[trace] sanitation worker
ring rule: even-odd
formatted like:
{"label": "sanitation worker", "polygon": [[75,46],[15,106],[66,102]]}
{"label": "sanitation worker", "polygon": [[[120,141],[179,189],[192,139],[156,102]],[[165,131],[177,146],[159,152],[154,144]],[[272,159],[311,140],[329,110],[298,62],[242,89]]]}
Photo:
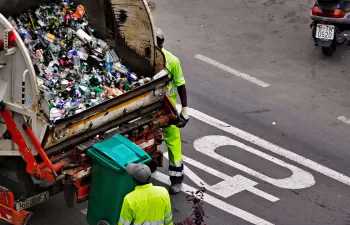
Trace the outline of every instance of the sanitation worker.
{"label": "sanitation worker", "polygon": [[143,164],[128,164],[126,170],[132,177],[137,186],[136,186],[135,190],[125,196],[122,207],[119,221],[117,225],[136,225],[138,224],[173,225],[172,218],[172,212],[170,198],[168,191],[163,187],[158,186],[154,186],[150,183],[151,175],[151,171],[149,167]]}
{"label": "sanitation worker", "polygon": [[167,145],[169,152],[169,174],[171,183],[170,190],[169,189],[170,194],[176,194],[180,192],[182,187],[182,183],[184,178],[184,168],[182,158],[182,149],[180,133],[180,128],[184,127],[189,120],[189,117],[187,103],[187,96],[186,92],[185,81],[179,59],[171,53],[163,48],[164,40],[165,40],[164,35],[161,29],[156,28],[156,32],[157,42],[158,47],[162,49],[166,59],[166,66],[172,76],[172,80],[168,87],[168,94],[170,98],[174,105],[176,105],[176,99],[178,93],[181,103],[182,107],[181,116],[181,122],[177,126],[173,125],[163,129],[164,139]]}

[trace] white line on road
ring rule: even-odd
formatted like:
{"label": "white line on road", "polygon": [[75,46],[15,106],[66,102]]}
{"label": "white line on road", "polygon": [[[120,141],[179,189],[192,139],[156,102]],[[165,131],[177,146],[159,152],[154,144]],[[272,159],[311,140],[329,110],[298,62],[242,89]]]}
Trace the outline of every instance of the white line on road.
{"label": "white line on road", "polygon": [[347,124],[350,124],[350,119],[348,119],[348,118],[344,116],[340,116],[339,118],[338,116],[338,120],[339,120]]}
{"label": "white line on road", "polygon": [[[253,224],[258,225],[275,225],[271,223],[250,213],[231,205],[216,198],[208,194],[204,194],[204,198],[203,201],[226,212],[238,217]],[[164,174],[159,172],[152,173],[152,177],[157,180],[168,185],[170,185],[169,177],[168,176]],[[186,184],[183,184],[183,189],[182,191],[188,194],[189,193],[197,191],[198,190]]]}
{"label": "white line on road", "polygon": [[217,128],[229,133],[242,139],[250,142],[254,144],[262,147],[269,151],[284,157],[300,164],[311,169],[331,178],[336,180],[349,186],[350,186],[350,177],[349,177],[334,170],[328,168],[322,165],[307,158],[285,149],[272,143],[262,139],[249,133],[232,126],[224,122],[203,113],[197,110],[189,108],[189,115],[199,120]]}
{"label": "white line on road", "polygon": [[240,77],[249,81],[259,86],[267,88],[266,87],[270,86],[270,84],[264,82],[247,74],[234,69],[218,62],[205,56],[198,54],[194,56],[194,57],[202,61],[221,69],[234,75],[238,77]]}
{"label": "white line on road", "polygon": [[86,215],[87,213],[87,209],[84,209],[80,211],[81,213]]}

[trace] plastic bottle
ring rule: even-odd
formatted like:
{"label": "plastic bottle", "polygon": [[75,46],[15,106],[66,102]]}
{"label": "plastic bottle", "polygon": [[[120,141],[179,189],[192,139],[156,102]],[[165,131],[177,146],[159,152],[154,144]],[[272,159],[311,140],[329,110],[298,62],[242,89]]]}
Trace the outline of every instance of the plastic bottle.
{"label": "plastic bottle", "polygon": [[99,87],[94,87],[93,90],[96,94],[96,96],[100,96],[101,94],[105,92],[105,90]]}
{"label": "plastic bottle", "polygon": [[107,72],[111,72],[112,67],[112,63],[111,63],[109,54],[106,54],[105,57],[105,68]]}
{"label": "plastic bottle", "polygon": [[40,63],[43,63],[44,62],[44,58],[42,50],[36,50],[36,55]]}
{"label": "plastic bottle", "polygon": [[89,87],[83,85],[79,85],[79,89],[82,95],[86,96],[90,96],[91,95],[91,91]]}
{"label": "plastic bottle", "polygon": [[72,40],[73,38],[73,29],[69,28],[67,29],[67,33],[66,37],[67,35],[67,40]]}
{"label": "plastic bottle", "polygon": [[68,111],[72,111],[74,112],[79,106],[79,101],[77,100],[73,100],[75,99],[72,100],[67,102],[67,105],[66,103],[65,107]]}
{"label": "plastic bottle", "polygon": [[101,48],[103,53],[106,53],[108,51],[109,47],[106,42],[100,39],[97,39],[97,45]]}
{"label": "plastic bottle", "polygon": [[137,76],[136,74],[131,72],[128,70],[122,65],[118,62],[119,63],[114,63],[113,65],[113,69],[114,69],[119,72],[127,76],[127,78],[129,81],[130,83],[130,80],[137,80]]}
{"label": "plastic bottle", "polygon": [[80,58],[81,59],[86,61],[87,60],[89,56],[84,49],[79,49],[77,52],[77,54]]}
{"label": "plastic bottle", "polygon": [[52,53],[58,56],[58,54],[60,51],[61,47],[58,45],[56,45],[52,43],[51,44],[50,42],[49,47]]}
{"label": "plastic bottle", "polygon": [[50,111],[50,120],[51,122],[55,122],[58,119],[63,118],[64,114],[65,114],[65,110],[55,108],[51,108]]}
{"label": "plastic bottle", "polygon": [[74,69],[79,70],[81,69],[81,65],[80,58],[78,55],[74,55],[73,58],[73,65]]}
{"label": "plastic bottle", "polygon": [[81,98],[82,96],[82,95],[78,88],[75,88],[74,91],[74,96],[77,98]]}
{"label": "plastic bottle", "polygon": [[80,40],[81,40],[86,43],[89,42],[90,42],[94,39],[92,37],[87,34],[84,30],[80,29],[79,28],[76,32],[76,34]]}
{"label": "plastic bottle", "polygon": [[23,39],[28,39],[32,40],[33,39],[31,35],[28,33],[27,29],[26,29],[22,27],[20,27],[18,31],[20,35],[22,38]]}
{"label": "plastic bottle", "polygon": [[129,91],[131,89],[131,85],[127,82],[126,81],[122,87],[123,90],[125,91]]}

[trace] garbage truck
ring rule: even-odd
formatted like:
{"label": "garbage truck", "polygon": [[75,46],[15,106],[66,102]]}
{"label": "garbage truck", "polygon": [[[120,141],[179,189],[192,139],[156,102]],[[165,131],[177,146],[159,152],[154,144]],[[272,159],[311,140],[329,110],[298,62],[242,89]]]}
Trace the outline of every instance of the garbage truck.
{"label": "garbage truck", "polygon": [[138,75],[151,78],[150,82],[79,113],[52,122],[49,118],[50,107],[47,98],[38,88],[36,72],[27,49],[19,34],[7,18],[12,15],[22,12],[50,0],[13,0],[10,5],[5,1],[0,1],[0,223],[19,225],[28,223],[33,214],[28,210],[33,206],[42,202],[59,193],[63,193],[67,207],[73,208],[75,204],[88,200],[91,181],[92,161],[86,152],[92,146],[117,134],[122,135],[140,147],[151,156],[152,160],[148,165],[154,170],[162,165],[163,154],[156,147],[162,143],[161,127],[171,124],[176,124],[180,118],[176,109],[167,96],[167,86],[171,80],[162,51],[157,47],[153,21],[146,0],[81,0],[73,1],[84,5],[90,25],[101,38],[113,41],[115,51],[124,64]]}

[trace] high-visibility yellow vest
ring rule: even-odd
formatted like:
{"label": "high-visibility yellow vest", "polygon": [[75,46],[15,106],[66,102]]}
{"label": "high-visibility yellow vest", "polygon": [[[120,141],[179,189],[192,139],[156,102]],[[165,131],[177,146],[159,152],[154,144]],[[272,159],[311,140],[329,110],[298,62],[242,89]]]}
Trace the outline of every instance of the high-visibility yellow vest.
{"label": "high-visibility yellow vest", "polygon": [[163,187],[158,186],[154,186],[151,184],[141,186],[137,186],[134,191],[125,196],[119,220],[118,225],[173,225],[172,219],[172,215],[171,204],[169,194],[167,190]]}
{"label": "high-visibility yellow vest", "polygon": [[176,103],[177,91],[177,87],[185,84],[185,78],[184,78],[181,66],[180,61],[178,58],[168,51],[163,48],[162,50],[165,56],[166,60],[166,66],[170,73],[173,78],[168,87],[168,95],[175,105]]}

